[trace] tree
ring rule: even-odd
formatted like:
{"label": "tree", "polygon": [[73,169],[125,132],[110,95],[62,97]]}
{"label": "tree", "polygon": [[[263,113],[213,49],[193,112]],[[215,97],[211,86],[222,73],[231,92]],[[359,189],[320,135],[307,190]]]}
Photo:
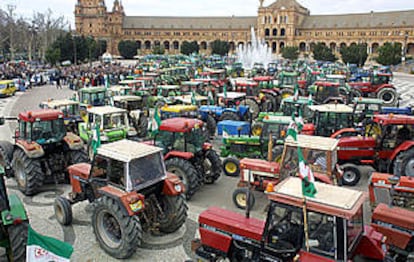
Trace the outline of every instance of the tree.
{"label": "tree", "polygon": [[215,54],[223,56],[227,55],[229,51],[230,47],[229,43],[225,41],[222,41],[218,39],[211,43],[212,54]]}
{"label": "tree", "polygon": [[396,65],[400,63],[401,61],[401,55],[402,45],[399,43],[392,43],[386,42],[384,45],[378,48],[378,53],[377,62],[383,65]]}
{"label": "tree", "polygon": [[295,60],[298,58],[299,54],[299,48],[296,46],[287,46],[283,48],[282,47],[281,53],[282,51],[282,57],[286,59]]}
{"label": "tree", "polygon": [[162,55],[166,52],[165,51],[164,47],[160,46],[161,45],[157,45],[153,48],[152,53],[153,54],[158,55]]}
{"label": "tree", "polygon": [[118,46],[118,50],[121,56],[127,59],[132,59],[137,53],[138,46],[137,42],[130,40],[127,40],[119,42]]}
{"label": "tree", "polygon": [[185,41],[181,44],[181,53],[185,55],[189,55],[193,53],[198,53],[199,49],[199,46],[197,42],[195,41],[191,42]]}
{"label": "tree", "polygon": [[51,47],[46,51],[46,53],[45,57],[46,61],[52,65],[57,65],[55,64],[61,60],[61,53],[60,49]]}
{"label": "tree", "polygon": [[340,52],[342,59],[345,64],[356,64],[359,66],[357,67],[362,67],[365,63],[368,57],[367,48],[367,44],[360,44],[356,45],[351,45],[347,47],[346,46],[341,48]]}
{"label": "tree", "polygon": [[315,60],[324,61],[330,61],[332,62],[337,60],[337,59],[334,54],[333,54],[331,49],[322,43],[318,42],[314,47],[313,52],[313,57]]}

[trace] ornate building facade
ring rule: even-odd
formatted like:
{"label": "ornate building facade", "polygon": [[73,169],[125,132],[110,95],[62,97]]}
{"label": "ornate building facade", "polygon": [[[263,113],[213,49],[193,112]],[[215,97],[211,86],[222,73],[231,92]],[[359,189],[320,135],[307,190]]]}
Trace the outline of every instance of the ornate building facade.
{"label": "ornate building facade", "polygon": [[279,53],[284,46],[298,46],[302,53],[309,53],[317,42],[322,42],[336,52],[343,46],[361,43],[367,44],[368,54],[375,54],[379,46],[387,42],[394,42],[401,43],[403,56],[408,55],[414,55],[414,10],[385,12],[373,12],[357,14],[329,15],[311,15],[309,10],[301,5],[295,0],[278,0],[267,6],[263,5],[264,0],[259,0],[258,15],[253,17],[165,17],[143,16],[126,16],[123,5],[118,0],[114,0],[112,9],[108,11],[104,0],[78,0],[75,9],[75,17],[76,31],[78,35],[92,36],[97,39],[106,40],[108,45],[108,52],[118,54],[117,45],[122,40],[132,40],[137,42],[139,54],[151,53],[153,47],[158,45],[164,47],[168,54],[179,54],[181,45],[184,41],[197,41],[200,46],[200,52],[208,54],[210,50],[209,45],[214,40],[219,39],[230,43],[231,52],[235,52],[238,46],[249,44],[251,37],[251,28],[253,28],[260,39],[264,39],[275,55]]}

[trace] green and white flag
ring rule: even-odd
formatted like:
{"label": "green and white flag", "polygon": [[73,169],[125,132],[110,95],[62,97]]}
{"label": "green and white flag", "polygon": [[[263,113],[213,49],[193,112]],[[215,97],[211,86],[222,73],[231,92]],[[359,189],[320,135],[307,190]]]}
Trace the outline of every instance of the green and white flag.
{"label": "green and white flag", "polygon": [[99,148],[101,144],[100,133],[100,127],[99,123],[95,123],[94,126],[91,144],[93,151],[94,155],[95,154],[97,153],[97,149]]}
{"label": "green and white flag", "polygon": [[212,94],[211,88],[208,92],[208,99],[209,105],[214,105],[215,104],[214,101],[213,92]]}
{"label": "green and white flag", "polygon": [[150,123],[150,130],[153,136],[157,134],[160,126],[161,124],[161,116],[159,110],[159,106],[155,107],[154,114]]}
{"label": "green and white flag", "polygon": [[197,105],[196,95],[194,91],[192,91],[191,94],[191,101],[192,105]]}
{"label": "green and white flag", "polygon": [[308,101],[308,105],[313,105],[313,98],[311,92],[309,95]]}
{"label": "green and white flag", "polygon": [[230,136],[226,128],[223,128],[223,132],[222,136],[223,138],[227,138],[230,137]]}
{"label": "green and white flag", "polygon": [[223,86],[223,95],[224,99],[227,99],[227,87],[225,83]]}
{"label": "green and white flag", "polygon": [[299,169],[299,175],[302,180],[302,194],[305,196],[310,197],[314,197],[317,192],[315,185],[315,179],[312,171],[310,167],[306,164],[300,147],[298,147],[298,151]]}
{"label": "green and white flag", "polygon": [[291,136],[294,140],[295,141],[297,141],[298,130],[298,126],[295,120],[294,114],[293,113],[292,118],[290,124],[289,124],[286,136],[287,137]]}
{"label": "green and white flag", "polygon": [[299,92],[298,85],[295,85],[294,90],[294,98],[293,96],[294,101],[297,101],[299,98]]}
{"label": "green and white flag", "polygon": [[73,248],[70,244],[56,239],[51,237],[41,235],[33,230],[29,224],[28,229],[28,235],[26,253],[26,261],[31,262],[69,262],[71,256],[73,252]]}

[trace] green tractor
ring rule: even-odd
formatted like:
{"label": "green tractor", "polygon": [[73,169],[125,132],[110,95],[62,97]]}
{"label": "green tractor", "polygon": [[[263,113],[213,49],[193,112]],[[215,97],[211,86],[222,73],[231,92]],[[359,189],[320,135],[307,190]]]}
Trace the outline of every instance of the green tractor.
{"label": "green tractor", "polygon": [[[263,122],[262,130],[259,136],[254,136],[240,135],[223,138],[223,145],[221,148],[221,157],[225,157],[223,164],[224,173],[228,176],[238,176],[240,171],[239,164],[239,159],[243,157],[268,159],[269,145],[272,145],[272,161],[280,162],[283,151],[284,140],[290,123],[291,123],[292,117],[286,116],[267,116],[262,120]],[[314,131],[312,124],[305,124],[302,131],[302,134],[313,135]]]}
{"label": "green tractor", "polygon": [[113,103],[115,107],[120,108],[127,110],[131,126],[134,127],[137,132],[137,136],[141,138],[146,137],[148,130],[148,119],[149,113],[148,109],[144,106],[144,102],[142,97],[136,96],[125,95],[123,96],[115,96],[111,99],[113,99]]}
{"label": "green tractor", "polygon": [[284,99],[292,95],[293,97],[295,88],[296,88],[300,91],[298,81],[298,74],[299,73],[295,72],[282,71],[282,72],[278,74],[278,81],[277,86],[280,90],[280,94],[282,99]]}
{"label": "green tractor", "polygon": [[107,99],[108,101],[107,94],[107,88],[103,87],[90,87],[86,88],[83,88],[78,91],[78,95],[81,108],[85,109],[89,106],[103,106],[107,104]]}

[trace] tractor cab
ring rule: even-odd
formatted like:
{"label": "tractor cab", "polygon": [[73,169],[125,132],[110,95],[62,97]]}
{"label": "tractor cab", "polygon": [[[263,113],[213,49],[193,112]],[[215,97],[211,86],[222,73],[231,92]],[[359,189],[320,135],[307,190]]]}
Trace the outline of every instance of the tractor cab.
{"label": "tractor cab", "polygon": [[198,258],[208,260],[219,255],[225,258],[233,258],[237,261],[293,261],[297,258],[301,261],[347,261],[360,257],[383,261],[387,252],[383,248],[383,235],[375,231],[372,227],[363,225],[364,213],[363,205],[367,197],[363,192],[316,182],[317,193],[314,198],[304,197],[302,193],[302,182],[300,178],[294,177],[288,177],[275,187],[269,186],[267,190],[267,194],[270,201],[266,221],[248,217],[230,211],[215,207],[211,207],[199,215],[199,223],[200,239],[192,242],[192,249]]}
{"label": "tractor cab", "polygon": [[294,95],[294,90],[299,87],[298,82],[298,74],[299,73],[295,72],[282,71],[278,76],[278,82],[277,86],[280,90],[282,100],[283,99],[288,97]]}
{"label": "tractor cab", "polygon": [[326,104],[322,105],[316,105],[308,106],[312,116],[311,121],[315,126],[316,135],[329,137],[330,136],[337,131],[349,127],[353,127],[354,123],[353,108],[349,106],[341,104]]}
{"label": "tractor cab", "polygon": [[198,114],[198,107],[194,105],[165,105],[160,108],[161,119],[167,119],[177,117],[184,117],[197,118]]}
{"label": "tractor cab", "polygon": [[334,83],[323,81],[318,81],[313,84],[309,89],[309,93],[312,94],[312,97],[315,103],[320,104],[336,103],[340,103],[342,104],[344,103],[344,99],[345,98],[340,95],[340,91],[339,89],[340,87],[338,83]]}
{"label": "tractor cab", "polygon": [[173,96],[177,96],[181,95],[180,87],[177,85],[158,85],[157,88],[157,96],[159,96],[167,98]]}
{"label": "tractor cab", "polygon": [[354,116],[360,120],[358,121],[356,118],[356,122],[362,122],[363,120],[367,118],[371,118],[376,114],[380,113],[382,110],[382,106],[383,102],[381,99],[371,98],[366,98],[360,97],[358,98],[354,98],[353,103]]}
{"label": "tractor cab", "polygon": [[111,96],[125,96],[132,95],[132,87],[128,85],[120,85],[118,86],[111,86],[108,91],[108,95]]}
{"label": "tractor cab", "polygon": [[313,105],[313,99],[308,97],[300,96],[296,99],[293,95],[282,100],[280,107],[280,110],[284,116],[292,116],[292,114],[298,114],[300,110],[301,111],[303,115],[302,115],[305,120],[310,119],[312,115],[312,111],[309,108],[309,106]]}
{"label": "tractor cab", "polygon": [[266,71],[266,70],[263,63],[257,63],[257,62],[253,64],[252,73],[253,76],[260,76],[265,75]]}
{"label": "tractor cab", "polygon": [[180,91],[183,93],[190,94],[188,93],[194,92],[200,94],[206,94],[203,89],[203,82],[199,81],[182,81],[180,85]]}
{"label": "tractor cab", "polygon": [[122,96],[113,96],[113,102],[115,107],[124,109],[128,111],[129,112],[136,110],[141,110],[146,107],[145,106],[142,97],[129,95],[126,95]]}
{"label": "tractor cab", "polygon": [[106,105],[107,101],[107,89],[104,87],[90,87],[86,88],[83,88],[78,91],[78,95],[81,108],[85,109],[89,106],[102,106]]}
{"label": "tractor cab", "polygon": [[64,99],[60,100],[49,100],[45,102],[40,103],[39,107],[43,109],[54,109],[61,110],[64,116],[64,123],[68,132],[78,133],[77,127],[80,122],[83,122],[83,119],[81,118],[79,102],[77,101],[67,99]]}
{"label": "tractor cab", "polygon": [[257,82],[244,78],[238,78],[240,79],[236,79],[234,88],[233,89],[234,93],[235,92],[245,93],[246,95],[251,97],[258,96],[259,93],[258,84]]}

